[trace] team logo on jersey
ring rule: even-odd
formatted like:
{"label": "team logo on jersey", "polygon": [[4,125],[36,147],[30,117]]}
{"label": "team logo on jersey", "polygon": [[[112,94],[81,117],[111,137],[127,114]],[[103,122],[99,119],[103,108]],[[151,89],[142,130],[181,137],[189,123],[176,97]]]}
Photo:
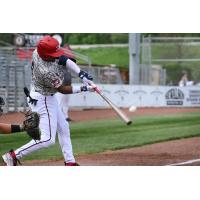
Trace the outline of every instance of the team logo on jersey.
{"label": "team logo on jersey", "polygon": [[60,85],[60,80],[59,79],[56,79],[52,80],[52,85],[56,88],[58,88],[56,87]]}

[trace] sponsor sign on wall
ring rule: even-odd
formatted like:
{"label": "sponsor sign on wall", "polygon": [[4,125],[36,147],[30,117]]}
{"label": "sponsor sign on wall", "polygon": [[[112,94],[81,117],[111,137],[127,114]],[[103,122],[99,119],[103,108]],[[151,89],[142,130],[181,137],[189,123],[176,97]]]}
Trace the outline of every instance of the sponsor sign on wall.
{"label": "sponsor sign on wall", "polygon": [[[129,107],[132,105],[139,107],[200,107],[200,86],[180,87],[158,86],[146,86],[124,85],[99,85],[99,86],[107,97],[111,99],[117,106],[122,107]],[[86,92],[88,93],[83,93],[71,95],[70,100],[70,105],[71,107],[102,108],[109,107],[105,101],[96,93],[90,93]]]}
{"label": "sponsor sign on wall", "polygon": [[165,95],[166,100],[166,104],[170,106],[170,105],[181,106],[183,105],[184,99],[184,94],[182,90],[178,88],[172,88],[170,89],[169,89]]}

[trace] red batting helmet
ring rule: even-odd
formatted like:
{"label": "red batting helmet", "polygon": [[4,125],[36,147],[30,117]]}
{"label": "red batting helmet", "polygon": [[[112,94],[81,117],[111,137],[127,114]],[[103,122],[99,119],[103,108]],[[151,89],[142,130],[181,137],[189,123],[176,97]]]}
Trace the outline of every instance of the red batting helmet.
{"label": "red batting helmet", "polygon": [[45,36],[38,42],[37,47],[37,51],[40,57],[44,60],[45,60],[50,57],[56,58],[62,56],[60,55],[64,55],[64,52],[62,48],[60,48],[59,42],[57,40],[50,36]]}

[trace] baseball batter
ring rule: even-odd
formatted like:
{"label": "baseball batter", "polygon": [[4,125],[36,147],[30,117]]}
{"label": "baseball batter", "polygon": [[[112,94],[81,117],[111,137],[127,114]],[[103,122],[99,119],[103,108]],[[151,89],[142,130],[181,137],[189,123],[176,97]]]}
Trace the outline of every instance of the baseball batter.
{"label": "baseball batter", "polygon": [[[37,100],[36,104],[29,103],[29,105],[33,111],[39,113],[40,117],[40,121],[39,126],[41,133],[41,140],[32,140],[28,143],[14,151],[6,153],[2,157],[5,163],[10,166],[17,165],[17,160],[21,159],[22,157],[27,155],[42,148],[44,148],[55,143],[56,136],[56,132],[58,132],[58,136],[59,142],[64,158],[64,162],[66,166],[77,166],[73,153],[70,135],[69,123],[65,119],[65,117],[61,110],[55,97],[55,93],[58,92],[65,94],[69,94],[82,92],[88,91],[93,92],[96,86],[91,87],[87,83],[91,83],[92,77],[88,73],[81,70],[78,65],[66,57],[62,48],[61,49],[57,40],[49,36],[45,36],[44,38],[40,40],[35,51],[33,52],[32,61],[32,83],[30,95],[33,98]],[[62,84],[64,79],[63,69],[66,67],[75,72],[81,79],[85,85],[81,87],[65,86]]]}

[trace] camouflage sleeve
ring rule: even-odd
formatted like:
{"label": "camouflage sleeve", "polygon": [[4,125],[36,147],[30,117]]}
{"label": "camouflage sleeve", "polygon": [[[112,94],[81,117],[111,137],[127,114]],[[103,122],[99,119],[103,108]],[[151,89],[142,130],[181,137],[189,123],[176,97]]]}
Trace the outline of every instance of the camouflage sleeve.
{"label": "camouflage sleeve", "polygon": [[44,82],[47,87],[56,88],[60,87],[62,85],[62,81],[63,81],[59,76],[58,74],[50,72],[49,72],[45,75],[44,80]]}

